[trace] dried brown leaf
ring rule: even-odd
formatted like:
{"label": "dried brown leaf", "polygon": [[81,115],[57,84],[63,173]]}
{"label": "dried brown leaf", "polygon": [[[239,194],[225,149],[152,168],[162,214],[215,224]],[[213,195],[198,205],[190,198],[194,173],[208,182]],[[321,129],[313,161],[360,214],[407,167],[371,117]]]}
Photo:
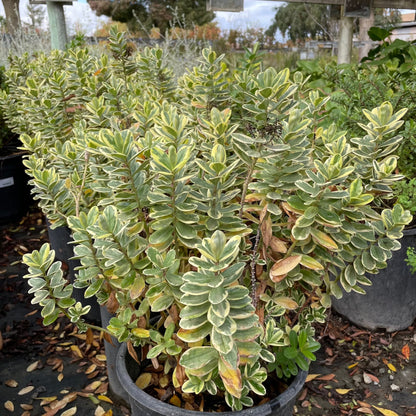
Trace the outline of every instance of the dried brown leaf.
{"label": "dried brown leaf", "polygon": [[370,408],[366,407],[361,407],[357,409],[357,412],[370,415],[374,415],[373,411]]}
{"label": "dried brown leaf", "polygon": [[14,388],[18,386],[18,382],[17,381],[13,379],[8,379],[10,380],[6,380],[4,384],[9,387]]}
{"label": "dried brown leaf", "polygon": [[128,341],[127,344],[127,348],[130,355],[139,365],[140,363],[140,361],[137,355],[137,353],[131,341]]}
{"label": "dried brown leaf", "polygon": [[90,374],[96,370],[97,366],[96,364],[91,364],[87,369],[85,372],[85,374]]}
{"label": "dried brown leaf", "polygon": [[33,386],[28,386],[22,389],[18,392],[18,395],[24,395],[34,390],[35,387]]}
{"label": "dried brown leaf", "polygon": [[328,381],[333,380],[335,378],[335,374],[331,374],[333,373],[317,377],[317,380]]}
{"label": "dried brown leaf", "polygon": [[70,345],[72,346],[70,348],[73,353],[75,357],[82,358],[84,357],[81,351],[78,346],[74,345]]}
{"label": "dried brown leaf", "polygon": [[77,407],[75,406],[65,411],[60,415],[62,416],[73,416],[75,415],[77,411]]}
{"label": "dried brown leaf", "polygon": [[298,255],[293,255],[281,260],[279,260],[274,264],[270,270],[270,277],[273,282],[279,282],[285,278],[287,274],[292,270],[301,262],[302,256]]}
{"label": "dried brown leaf", "polygon": [[169,401],[170,404],[177,407],[181,407],[181,402],[180,398],[176,395],[173,395]]}
{"label": "dried brown leaf", "polygon": [[12,401],[9,400],[4,403],[4,407],[9,411],[12,412],[14,412],[14,405]]}
{"label": "dried brown leaf", "polygon": [[21,404],[20,403],[20,407],[24,410],[28,410],[28,411],[33,409],[33,405],[29,404],[23,404],[25,403]]}
{"label": "dried brown leaf", "polygon": [[102,383],[102,382],[98,380],[89,384],[84,390],[87,391],[94,391],[99,388]]}
{"label": "dried brown leaf", "polygon": [[87,332],[86,333],[86,343],[90,345],[93,344],[94,340],[94,334],[91,328],[88,328]]}
{"label": "dried brown leaf", "polygon": [[28,372],[32,372],[36,369],[37,369],[40,363],[39,359],[38,361],[36,361],[29,365],[26,370]]}
{"label": "dried brown leaf", "polygon": [[102,383],[95,391],[95,394],[106,394],[108,390],[108,386],[109,384],[107,381],[106,383]]}

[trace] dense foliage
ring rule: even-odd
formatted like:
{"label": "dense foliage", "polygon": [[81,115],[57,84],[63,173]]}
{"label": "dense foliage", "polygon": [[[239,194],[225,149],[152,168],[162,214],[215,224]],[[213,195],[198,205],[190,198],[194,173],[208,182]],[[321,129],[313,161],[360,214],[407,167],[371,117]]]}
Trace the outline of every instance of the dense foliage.
{"label": "dense foliage", "polygon": [[[289,70],[262,69],[255,51],[247,53],[239,66],[232,71],[217,53],[205,48],[196,67],[177,80],[163,63],[162,50],[154,47],[130,57],[125,38],[113,30],[110,42],[112,56],[93,57],[86,49],[54,51],[51,56],[41,55],[35,60],[15,59],[8,73],[9,94],[3,96],[10,121],[22,135],[23,146],[29,154],[25,162],[38,202],[52,223],[69,225],[75,242],[74,252],[81,263],[74,286],[86,289],[86,297],[94,296],[115,315],[106,330],[120,341],[141,349],[143,355],[161,364],[175,387],[187,393],[221,393],[234,411],[253,404],[252,394],[267,395],[263,382],[272,374],[285,378],[307,368],[319,345],[314,338],[313,322],[323,322],[332,296],[342,297],[342,290],[364,292],[362,286],[372,284],[365,273],[376,273],[398,248],[403,226],[410,221],[410,214],[398,205],[391,209],[381,206],[392,194],[391,185],[401,177],[395,174],[397,158],[394,154],[402,138],[396,133],[407,110],[394,111],[389,102],[364,112],[367,122],[361,124],[361,136],[338,130],[335,125],[325,126],[322,116],[330,100],[306,88],[300,72],[291,81]],[[34,303],[40,303],[45,324],[51,324],[62,311],[84,331],[89,325],[83,318],[89,309],[71,298],[73,285],[67,284],[48,244],[24,257]]]}
{"label": "dense foliage", "polygon": [[289,3],[276,8],[275,18],[271,26],[267,29],[266,34],[273,37],[278,29],[283,37],[287,37],[294,42],[301,41],[308,39],[314,39],[329,40],[333,37],[331,34],[331,25],[330,6],[326,5],[300,3]]}
{"label": "dense foliage", "polygon": [[157,27],[163,34],[170,26],[170,24],[175,24],[175,17],[191,26],[196,25],[201,26],[213,20],[215,16],[214,13],[206,10],[206,0],[136,0],[132,1],[128,0],[87,0],[93,11],[98,15],[105,15],[110,17],[115,21],[128,23],[130,30],[139,30],[144,28],[150,31],[151,27]]}
{"label": "dense foliage", "polygon": [[304,74],[309,76],[309,87],[321,89],[323,96],[330,96],[331,100],[327,107],[326,121],[328,125],[334,122],[341,128],[359,134],[359,123],[366,122],[361,109],[372,109],[378,102],[388,100],[396,111],[404,107],[409,108],[404,117],[405,125],[402,133],[404,138],[398,149],[398,169],[406,178],[395,186],[395,193],[408,208],[416,206],[416,201],[412,183],[407,182],[416,176],[416,140],[415,136],[416,100],[416,47],[413,42],[406,42],[398,39],[391,42],[387,39],[391,32],[386,29],[372,28],[369,33],[373,40],[381,41],[380,45],[369,52],[368,57],[359,64],[337,66],[333,63],[314,61],[302,61],[297,64]]}

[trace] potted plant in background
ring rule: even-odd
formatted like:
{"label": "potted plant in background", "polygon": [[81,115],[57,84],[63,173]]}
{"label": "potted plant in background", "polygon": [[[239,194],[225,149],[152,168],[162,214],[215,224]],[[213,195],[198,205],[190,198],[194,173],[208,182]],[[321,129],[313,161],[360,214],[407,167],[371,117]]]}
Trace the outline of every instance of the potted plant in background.
{"label": "potted plant in background", "polygon": [[[379,102],[388,100],[396,111],[403,107],[409,108],[403,117],[404,127],[402,131],[403,139],[397,151],[398,159],[397,170],[404,177],[393,185],[393,198],[385,206],[392,206],[397,202],[413,214],[416,203],[414,191],[415,162],[416,158],[415,148],[415,101],[416,81],[414,69],[416,54],[416,47],[413,43],[399,40],[388,42],[390,32],[384,29],[373,27],[369,33],[372,40],[382,42],[370,52],[368,58],[358,65],[323,65],[316,61],[303,61],[298,64],[305,76],[310,76],[308,86],[319,89],[325,96],[331,96],[331,100],[326,109],[326,124],[336,123],[341,130],[347,130],[359,135],[359,125],[367,121],[361,109],[369,110]],[[412,221],[406,228],[400,241],[402,248],[394,253],[388,261],[387,267],[374,277],[370,274],[366,275],[374,284],[366,289],[366,296],[360,296],[355,293],[345,293],[342,299],[333,299],[333,308],[356,324],[372,329],[383,328],[392,331],[404,329],[411,325],[416,317],[416,281],[410,268],[406,262],[407,248],[416,246],[416,230]]]}
{"label": "potted plant in background", "polygon": [[[377,272],[400,245],[397,241],[412,216],[399,205],[380,209],[383,199],[391,197],[391,185],[401,177],[395,174],[396,158],[393,154],[402,137],[395,135],[405,111],[395,113],[388,102],[366,113],[363,138],[351,138],[333,126],[322,128],[320,115],[328,101],[312,90],[305,93],[302,76],[298,73],[291,82],[289,71],[261,70],[256,55],[248,53],[239,69],[230,71],[224,61],[211,50],[203,50],[200,65],[175,82],[166,68],[161,79],[152,72],[146,82],[151,88],[133,89],[137,69],[144,60],[162,58],[160,49],[147,49],[136,57],[125,56],[122,35],[117,35],[120,54],[126,57],[122,103],[133,103],[130,114],[121,120],[113,116],[106,127],[94,128],[81,120],[76,126],[73,157],[83,161],[82,170],[88,172],[79,192],[89,189],[96,194],[93,206],[68,216],[67,223],[73,234],[75,257],[81,261],[74,285],[86,288],[85,297],[94,297],[114,315],[104,330],[122,344],[117,367],[134,414],[175,414],[171,404],[194,410],[205,410],[203,402],[212,396],[211,409],[239,411],[254,404],[259,406],[242,413],[290,415],[310,362],[319,345],[314,338],[313,322],[324,322],[326,309],[331,305],[331,296],[342,297],[342,290],[363,292],[361,285],[371,284],[364,272]],[[40,250],[24,256],[34,303],[40,303],[45,324],[51,324],[62,311],[83,331],[92,325],[82,319],[89,309],[72,298],[73,285],[67,283],[49,245],[44,245]],[[283,398],[271,386],[278,380],[289,382],[292,376],[298,376]],[[87,105],[92,119],[109,113],[105,105]],[[161,399],[158,406],[135,385],[136,377],[140,386]],[[163,97],[155,86],[166,85]],[[31,136],[23,136],[22,141],[28,143]]]}
{"label": "potted plant in background", "polygon": [[[22,151],[18,149],[19,142],[17,134],[11,131],[7,124],[2,112],[0,112],[0,197],[2,201],[0,208],[0,222],[3,223],[13,220],[19,219],[27,210],[30,199],[29,188],[27,182],[29,178],[25,174],[22,162]],[[7,89],[5,82],[4,67],[0,67],[0,89],[3,90]]]}

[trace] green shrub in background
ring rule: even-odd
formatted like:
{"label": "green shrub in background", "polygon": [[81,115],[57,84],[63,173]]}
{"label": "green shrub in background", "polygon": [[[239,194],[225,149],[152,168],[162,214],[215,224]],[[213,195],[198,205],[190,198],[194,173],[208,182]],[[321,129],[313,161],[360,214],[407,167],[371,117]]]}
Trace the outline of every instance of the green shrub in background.
{"label": "green shrub in background", "polygon": [[[253,397],[268,395],[263,383],[269,377],[287,378],[307,369],[319,345],[314,338],[313,322],[323,322],[332,296],[342,297],[342,289],[364,293],[362,286],[371,284],[365,273],[377,273],[400,245],[401,232],[412,216],[398,204],[391,209],[382,206],[392,195],[392,185],[398,180],[396,151],[402,139],[397,133],[407,110],[395,111],[388,101],[365,113],[360,135],[322,124],[330,101],[313,89],[306,92],[302,75],[296,72],[291,81],[289,70],[262,69],[256,51],[247,52],[242,62],[232,71],[217,53],[205,48],[198,65],[178,79],[163,63],[163,50],[155,48],[130,56],[124,35],[113,31],[110,40],[111,56],[93,57],[83,48],[39,56],[36,60],[16,59],[7,74],[10,93],[3,96],[10,123],[19,131],[28,156],[25,163],[40,205],[48,218],[56,224],[67,224],[73,233],[75,257],[81,261],[74,287],[86,288],[86,297],[94,296],[114,314],[106,331],[121,341],[142,349],[142,354],[161,364],[174,387],[188,393],[222,394],[229,407],[236,410],[253,405]],[[24,257],[34,303],[40,303],[45,325],[54,322],[62,311],[84,331],[90,326],[82,319],[89,309],[72,299],[72,285],[67,284],[48,244]],[[150,313],[157,314],[159,322],[150,321]]]}
{"label": "green shrub in background", "polygon": [[365,122],[362,109],[372,109],[378,102],[388,100],[396,111],[401,108],[405,107],[409,109],[404,117],[405,125],[403,132],[403,139],[397,151],[399,157],[397,166],[398,170],[405,178],[394,185],[394,193],[398,201],[414,212],[416,205],[416,197],[412,180],[416,175],[416,97],[416,45],[412,42],[397,40],[390,42],[387,37],[391,34],[388,30],[373,27],[369,32],[372,39],[382,43],[371,51],[361,64],[345,65],[330,64],[319,61],[302,61],[298,63],[299,68],[305,76],[309,76],[308,87],[319,89],[324,96],[331,96],[331,100],[326,109],[325,117],[327,125],[335,122],[339,128],[359,134],[359,124]]}
{"label": "green shrub in background", "polygon": [[[0,110],[0,155],[5,155],[16,149],[17,144],[18,146],[17,134],[13,133],[7,124],[6,120],[4,116],[3,111]],[[5,81],[4,67],[0,67],[0,90],[6,90],[7,88]]]}

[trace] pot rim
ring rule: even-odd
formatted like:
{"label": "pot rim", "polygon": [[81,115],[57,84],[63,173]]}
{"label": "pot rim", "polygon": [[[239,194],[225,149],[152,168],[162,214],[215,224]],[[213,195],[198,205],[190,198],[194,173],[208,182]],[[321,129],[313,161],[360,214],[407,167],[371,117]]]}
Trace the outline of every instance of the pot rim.
{"label": "pot rim", "polygon": [[183,416],[211,415],[215,414],[229,416],[250,416],[248,415],[263,416],[272,415],[273,411],[283,407],[297,396],[300,392],[305,382],[308,372],[300,370],[286,390],[282,393],[267,403],[249,408],[239,411],[234,411],[218,412],[214,413],[210,412],[200,412],[180,408],[161,401],[153,397],[137,387],[131,378],[127,371],[125,358],[127,353],[127,348],[126,343],[122,343],[117,353],[116,369],[119,380],[126,391],[130,398],[142,404],[146,403],[148,409],[158,412],[162,415],[171,416]]}

